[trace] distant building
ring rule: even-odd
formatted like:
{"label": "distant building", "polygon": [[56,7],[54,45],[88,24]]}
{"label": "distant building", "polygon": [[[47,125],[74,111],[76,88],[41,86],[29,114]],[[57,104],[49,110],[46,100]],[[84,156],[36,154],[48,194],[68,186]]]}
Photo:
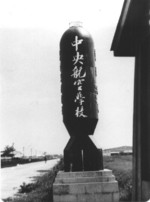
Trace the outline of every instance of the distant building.
{"label": "distant building", "polygon": [[123,155],[132,155],[133,154],[132,149],[132,147],[128,146],[121,146],[123,147],[118,147],[114,148],[106,149],[103,150],[103,154],[104,156],[108,156]]}
{"label": "distant building", "polygon": [[120,152],[111,152],[110,155],[113,156],[119,156]]}

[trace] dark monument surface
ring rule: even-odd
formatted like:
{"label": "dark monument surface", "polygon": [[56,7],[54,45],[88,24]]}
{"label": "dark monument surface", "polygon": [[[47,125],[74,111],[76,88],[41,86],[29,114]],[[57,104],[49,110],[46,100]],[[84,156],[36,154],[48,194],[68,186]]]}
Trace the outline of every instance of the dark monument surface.
{"label": "dark monument surface", "polygon": [[97,89],[96,84],[96,75],[95,58],[96,60],[94,45],[91,35],[84,29],[83,29],[81,25],[76,23],[69,28],[63,35],[60,42],[60,60],[61,64],[60,68],[61,72],[61,83],[62,103],[62,107],[63,121],[67,129],[70,136],[70,139],[64,151],[64,157],[65,171],[91,171],[103,169],[102,150],[98,150],[88,135],[93,135],[96,126],[98,121]]}
{"label": "dark monument surface", "polygon": [[93,135],[98,119],[97,93],[96,82],[95,53],[93,41],[89,33],[83,29],[80,24],[74,24],[64,33],[61,39],[60,44],[61,77],[62,107],[63,121],[67,129],[70,136],[70,139],[64,150],[64,171],[59,171],[53,185],[53,201],[56,202],[103,202],[105,201],[114,202],[119,202],[119,195],[118,184],[113,175],[111,170],[103,169],[103,165],[102,150],[96,148],[89,136]]}

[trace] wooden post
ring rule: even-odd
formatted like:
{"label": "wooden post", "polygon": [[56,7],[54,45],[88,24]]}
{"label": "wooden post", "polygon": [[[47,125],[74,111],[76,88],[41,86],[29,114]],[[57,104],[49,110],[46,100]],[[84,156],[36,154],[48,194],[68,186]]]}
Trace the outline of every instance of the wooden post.
{"label": "wooden post", "polygon": [[134,155],[133,160],[133,201],[145,201],[149,199],[150,199],[150,36],[148,35],[142,42],[140,45],[136,55],[135,72],[135,78],[134,111],[134,120],[133,141],[133,151]]}

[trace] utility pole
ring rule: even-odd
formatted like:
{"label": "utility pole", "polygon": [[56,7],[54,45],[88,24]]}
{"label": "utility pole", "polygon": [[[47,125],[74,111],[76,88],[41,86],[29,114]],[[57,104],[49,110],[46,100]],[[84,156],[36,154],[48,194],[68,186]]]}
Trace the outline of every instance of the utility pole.
{"label": "utility pole", "polygon": [[23,146],[23,158],[25,155],[25,148]]}
{"label": "utility pole", "polygon": [[32,157],[32,147],[31,149],[31,159]]}

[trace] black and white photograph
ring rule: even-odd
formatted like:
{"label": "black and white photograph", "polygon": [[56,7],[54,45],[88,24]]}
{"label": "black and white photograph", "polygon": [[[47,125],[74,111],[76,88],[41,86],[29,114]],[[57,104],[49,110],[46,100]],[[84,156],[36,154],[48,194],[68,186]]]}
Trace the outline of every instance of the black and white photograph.
{"label": "black and white photograph", "polygon": [[47,0],[0,0],[0,148],[1,154],[0,201],[9,202],[121,202],[150,201],[150,0],[62,0],[51,1]]}

